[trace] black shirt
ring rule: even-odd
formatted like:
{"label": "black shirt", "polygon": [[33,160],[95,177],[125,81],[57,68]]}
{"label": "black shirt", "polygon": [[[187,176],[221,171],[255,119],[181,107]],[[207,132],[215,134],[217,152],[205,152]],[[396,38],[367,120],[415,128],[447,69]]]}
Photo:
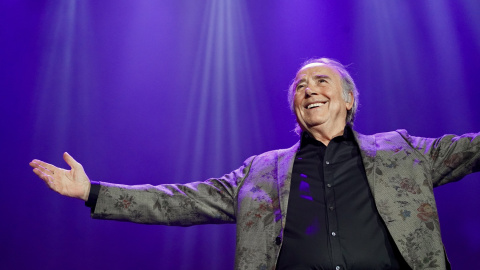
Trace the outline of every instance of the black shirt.
{"label": "black shirt", "polygon": [[333,269],[410,269],[400,254],[376,208],[367,180],[358,145],[355,141],[352,130],[347,125],[343,135],[332,139],[327,147],[304,132],[301,139],[301,144],[294,161],[290,193],[288,204],[286,226],[283,238],[283,244],[277,264],[277,270]]}

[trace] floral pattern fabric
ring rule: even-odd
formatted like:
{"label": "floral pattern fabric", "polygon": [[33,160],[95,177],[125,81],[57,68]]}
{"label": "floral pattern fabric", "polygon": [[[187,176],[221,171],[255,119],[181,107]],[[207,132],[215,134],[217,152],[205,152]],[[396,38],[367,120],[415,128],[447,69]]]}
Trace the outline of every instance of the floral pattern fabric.
{"label": "floral pattern fabric", "polygon": [[[142,223],[184,226],[211,223],[237,223],[237,228],[235,269],[249,270],[254,269],[274,269],[279,254],[287,213],[287,206],[293,162],[299,143],[290,148],[272,151],[248,158],[240,168],[220,178],[180,185],[148,185],[130,186],[102,183],[95,211],[92,216],[96,218],[123,220]],[[446,269],[447,262],[444,253],[433,190],[434,187],[458,180],[467,174],[480,170],[480,134],[466,134],[462,136],[447,135],[437,139],[414,137],[402,129],[394,132],[382,133],[368,136],[355,133],[356,139],[359,144],[367,177],[377,208],[398,248],[412,269]]]}

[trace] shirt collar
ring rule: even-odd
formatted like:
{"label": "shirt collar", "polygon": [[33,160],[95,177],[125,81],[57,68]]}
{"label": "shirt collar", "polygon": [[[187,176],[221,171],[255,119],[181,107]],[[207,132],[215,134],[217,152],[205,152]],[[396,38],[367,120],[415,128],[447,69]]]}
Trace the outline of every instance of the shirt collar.
{"label": "shirt collar", "polygon": [[[343,135],[338,136],[332,139],[332,140],[341,141],[355,141],[354,133],[353,132],[352,128],[348,125],[346,125],[344,129]],[[301,143],[300,147],[301,147],[307,144],[319,145],[323,145],[324,144],[317,140],[307,132],[306,131],[302,131],[301,136]]]}

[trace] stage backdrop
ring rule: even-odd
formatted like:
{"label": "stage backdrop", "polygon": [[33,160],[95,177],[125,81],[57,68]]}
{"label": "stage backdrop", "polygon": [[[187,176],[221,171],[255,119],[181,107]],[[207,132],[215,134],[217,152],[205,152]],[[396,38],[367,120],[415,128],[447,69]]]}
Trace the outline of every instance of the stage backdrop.
{"label": "stage backdrop", "polygon": [[[448,133],[480,132],[480,74],[480,2],[475,0],[428,0],[406,1],[384,0],[353,1],[285,0],[247,1],[222,0],[60,1],[7,1],[0,2],[0,159],[2,179],[0,201],[0,264],[3,269],[232,269],[234,261],[235,225],[207,225],[185,228],[154,226],[91,219],[82,201],[63,197],[51,191],[31,171],[27,163],[35,157],[66,168],[61,155],[66,150],[81,163],[92,180],[129,184],[185,183],[223,175],[238,167],[247,157],[269,150],[289,147],[299,139],[293,131],[294,121],[286,100],[286,90],[303,60],[313,57],[331,57],[348,65],[360,91],[360,107],[355,129],[366,134],[404,128],[414,135],[436,137]],[[473,174],[458,182],[435,189],[445,246],[454,269],[480,269],[480,198],[480,174]]]}

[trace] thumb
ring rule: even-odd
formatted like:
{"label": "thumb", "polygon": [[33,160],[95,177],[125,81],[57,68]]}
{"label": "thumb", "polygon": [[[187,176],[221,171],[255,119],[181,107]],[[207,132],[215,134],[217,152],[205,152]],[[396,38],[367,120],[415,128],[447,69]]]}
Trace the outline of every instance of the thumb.
{"label": "thumb", "polygon": [[66,163],[72,168],[77,168],[82,165],[76,161],[71,155],[66,152],[64,152],[63,157]]}

